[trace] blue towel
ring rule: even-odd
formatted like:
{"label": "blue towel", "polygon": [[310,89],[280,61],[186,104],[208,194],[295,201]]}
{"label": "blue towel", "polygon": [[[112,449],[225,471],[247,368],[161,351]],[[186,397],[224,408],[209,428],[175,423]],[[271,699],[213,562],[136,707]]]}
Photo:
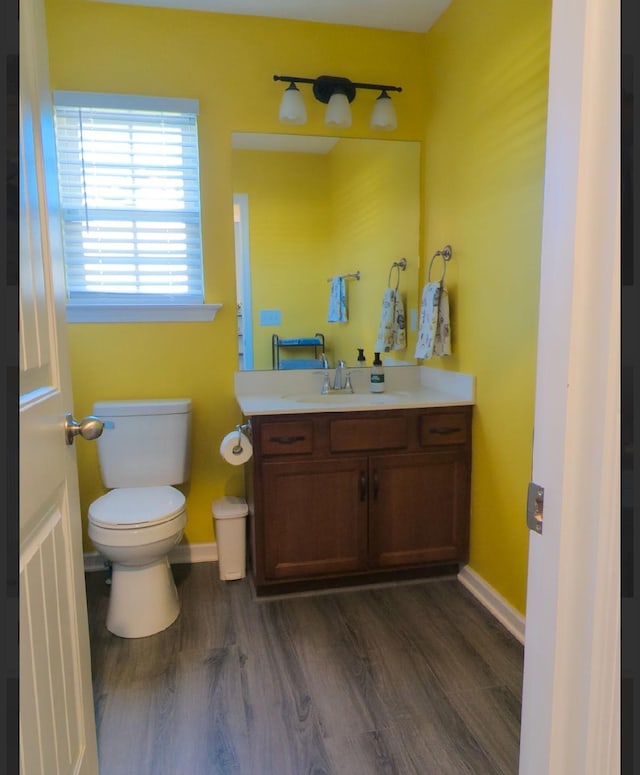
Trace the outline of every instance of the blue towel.
{"label": "blue towel", "polygon": [[303,345],[314,346],[318,346],[322,344],[322,340],[318,337],[314,337],[310,338],[297,338],[279,339],[279,346],[294,346]]}
{"label": "blue towel", "polygon": [[284,370],[301,369],[305,369],[322,368],[322,360],[318,359],[289,359],[280,361],[280,369]]}
{"label": "blue towel", "polygon": [[331,282],[330,295],[328,313],[328,322],[347,322],[346,285],[343,277],[339,276],[333,278]]}

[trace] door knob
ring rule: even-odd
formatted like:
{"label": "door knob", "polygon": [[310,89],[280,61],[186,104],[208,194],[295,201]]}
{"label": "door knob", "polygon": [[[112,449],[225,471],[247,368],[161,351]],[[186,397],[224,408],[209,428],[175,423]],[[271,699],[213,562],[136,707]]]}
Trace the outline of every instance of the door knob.
{"label": "door knob", "polygon": [[97,438],[102,434],[104,427],[103,421],[94,416],[88,416],[77,422],[70,413],[65,416],[65,436],[67,445],[72,445],[76,436],[78,435],[87,440],[92,440]]}

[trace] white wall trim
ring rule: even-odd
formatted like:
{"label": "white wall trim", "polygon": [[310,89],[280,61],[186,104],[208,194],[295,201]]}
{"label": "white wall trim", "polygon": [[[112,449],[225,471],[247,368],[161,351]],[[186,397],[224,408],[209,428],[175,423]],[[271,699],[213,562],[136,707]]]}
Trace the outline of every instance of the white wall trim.
{"label": "white wall trim", "polygon": [[[171,564],[183,564],[214,561],[218,561],[218,556],[217,543],[213,542],[208,543],[184,544],[180,544],[173,549],[168,556]],[[105,570],[105,559],[99,552],[84,552],[84,572],[90,572],[101,571]]]}
{"label": "white wall trim", "polygon": [[66,309],[67,323],[120,323],[143,322],[210,322],[214,319],[218,310],[223,306],[219,303],[205,304],[142,304],[138,305],[112,304],[92,304],[68,303]]}
{"label": "white wall trim", "polygon": [[620,309],[620,7],[608,0],[553,0],[539,307],[532,480],[544,488],[543,534],[530,533],[526,611],[527,622],[524,660],[519,775],[595,774],[620,772],[619,588],[620,472],[619,445]]}
{"label": "white wall trim", "polygon": [[218,551],[216,542],[207,542],[209,543],[180,544],[171,551],[169,557],[170,563],[174,564],[187,563],[194,563],[214,561],[218,561]]}
{"label": "white wall trim", "polygon": [[[476,572],[466,565],[459,573],[457,578],[474,596],[520,643],[524,644],[525,638],[525,617],[512,606],[490,585]],[[179,544],[170,552],[169,559],[171,564],[183,564],[202,562],[219,561],[218,552],[216,541],[207,543]],[[105,559],[100,553],[94,551],[84,553],[84,572],[90,572],[101,571],[105,570]]]}
{"label": "white wall trim", "polygon": [[458,573],[458,579],[474,596],[522,645],[525,641],[525,617],[509,603],[490,585],[476,572],[467,566],[466,566]]}
{"label": "white wall trim", "polygon": [[84,552],[84,572],[93,572],[106,570],[105,559],[101,554],[96,551],[92,552]]}

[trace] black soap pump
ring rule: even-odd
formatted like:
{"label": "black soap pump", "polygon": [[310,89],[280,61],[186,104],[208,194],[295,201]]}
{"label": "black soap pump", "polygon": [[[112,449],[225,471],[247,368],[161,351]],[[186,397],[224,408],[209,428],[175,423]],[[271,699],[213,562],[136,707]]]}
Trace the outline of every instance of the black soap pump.
{"label": "black soap pump", "polygon": [[372,393],[380,393],[384,392],[385,386],[385,379],[383,366],[380,357],[380,353],[376,352],[371,370],[370,379],[370,389]]}
{"label": "black soap pump", "polygon": [[363,348],[357,348],[358,352],[357,361],[357,366],[360,367],[365,367],[366,365],[366,359]]}

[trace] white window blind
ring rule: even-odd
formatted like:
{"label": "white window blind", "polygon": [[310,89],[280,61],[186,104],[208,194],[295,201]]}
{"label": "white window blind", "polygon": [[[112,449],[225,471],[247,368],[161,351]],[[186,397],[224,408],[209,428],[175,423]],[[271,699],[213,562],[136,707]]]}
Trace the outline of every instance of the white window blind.
{"label": "white window blind", "polygon": [[203,285],[197,125],[197,101],[113,95],[54,92],[54,112],[67,286],[69,304],[203,304]]}

